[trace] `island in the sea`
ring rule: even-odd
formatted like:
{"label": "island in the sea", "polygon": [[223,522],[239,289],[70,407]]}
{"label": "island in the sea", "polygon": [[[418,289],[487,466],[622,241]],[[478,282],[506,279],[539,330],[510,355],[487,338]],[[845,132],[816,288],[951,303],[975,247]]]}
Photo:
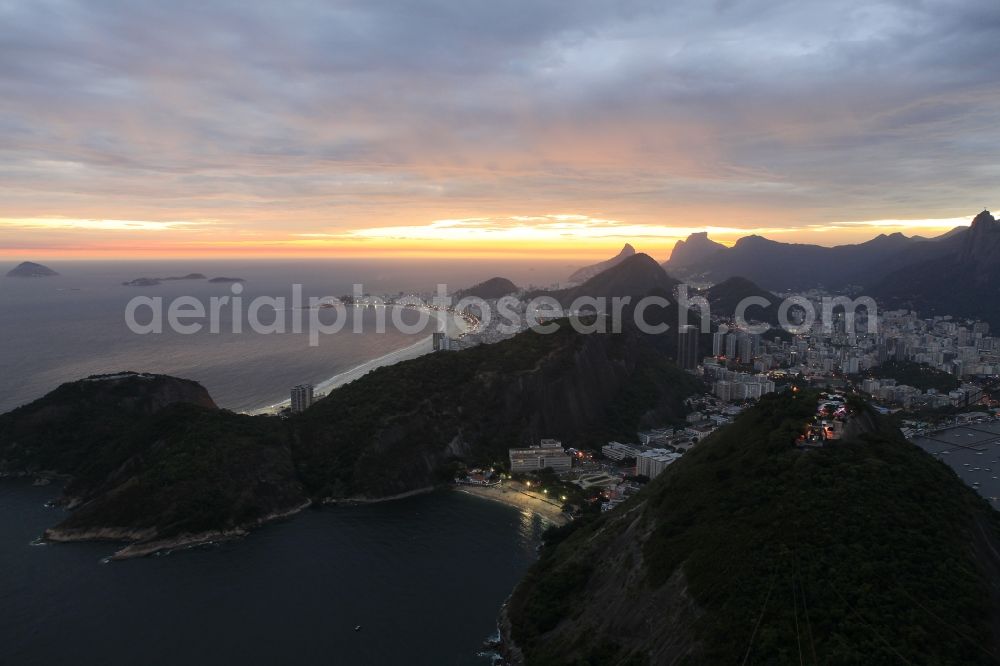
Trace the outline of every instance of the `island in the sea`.
{"label": "island in the sea", "polygon": [[242,283],[247,281],[243,278],[233,277],[217,277],[209,280],[210,283]]}
{"label": "island in the sea", "polygon": [[27,261],[20,264],[6,274],[6,277],[24,277],[31,278],[59,276],[57,272],[46,266],[33,262]]}
{"label": "island in the sea", "polygon": [[203,280],[207,279],[205,275],[201,273],[192,273],[182,276],[177,276],[157,278],[143,277],[121,283],[124,286],[134,286],[138,287],[155,286],[167,281]]}

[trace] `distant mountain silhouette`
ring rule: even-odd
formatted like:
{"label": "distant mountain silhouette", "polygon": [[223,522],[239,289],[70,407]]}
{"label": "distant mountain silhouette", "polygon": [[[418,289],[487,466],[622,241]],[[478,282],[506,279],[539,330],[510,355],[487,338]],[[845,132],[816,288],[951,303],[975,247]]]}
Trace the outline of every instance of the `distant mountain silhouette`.
{"label": "distant mountain silhouette", "polygon": [[20,264],[6,274],[6,277],[31,277],[29,278],[58,276],[59,274],[46,266],[33,262],[27,261]]}
{"label": "distant mountain silhouette", "polygon": [[693,234],[685,241],[678,241],[673,254],[663,267],[679,277],[691,279],[699,278],[717,282],[733,277],[744,277],[769,290],[798,290],[816,287],[841,288],[850,285],[869,285],[877,282],[893,271],[919,261],[938,258],[952,251],[963,235],[964,229],[935,239],[906,236],[900,233],[883,234],[863,243],[830,247],[816,245],[783,243],[755,235],[740,238],[731,249],[709,240],[705,233]]}
{"label": "distant mountain silhouette", "polygon": [[494,277],[466,289],[460,290],[454,294],[454,298],[456,302],[467,297],[473,297],[488,300],[495,300],[514,293],[518,292],[519,288],[513,282],[506,278],[502,277]]}
{"label": "distant mountain silhouette", "polygon": [[618,255],[608,260],[592,265],[581,268],[576,271],[568,278],[569,282],[579,284],[616,265],[628,258],[637,255],[634,248],[631,244],[626,243]]}
{"label": "distant mountain silhouette", "polygon": [[710,261],[717,255],[727,249],[725,245],[709,240],[707,232],[691,233],[686,241],[681,239],[675,245],[669,260],[665,265],[676,272],[683,271],[691,271],[698,272],[705,263]]}
{"label": "distant mountain silhouette", "polygon": [[872,287],[873,295],[886,305],[910,307],[925,315],[942,314],[982,318],[995,327],[1000,326],[1000,234],[1000,223],[985,209],[974,218],[970,227],[935,243],[946,251],[943,255],[920,259],[892,272]]}
{"label": "distant mountain silhouette", "polygon": [[733,316],[737,307],[746,298],[757,297],[766,299],[771,305],[766,307],[751,304],[743,313],[745,318],[749,321],[762,321],[777,325],[778,319],[777,314],[781,299],[772,293],[763,289],[753,282],[741,277],[733,277],[713,286],[703,294],[710,306],[712,314]]}
{"label": "distant mountain silhouette", "polygon": [[565,307],[580,297],[608,298],[629,296],[636,300],[651,293],[661,294],[671,299],[673,289],[680,282],[669,276],[659,264],[647,254],[639,253],[625,259],[592,277],[580,285],[550,293]]}

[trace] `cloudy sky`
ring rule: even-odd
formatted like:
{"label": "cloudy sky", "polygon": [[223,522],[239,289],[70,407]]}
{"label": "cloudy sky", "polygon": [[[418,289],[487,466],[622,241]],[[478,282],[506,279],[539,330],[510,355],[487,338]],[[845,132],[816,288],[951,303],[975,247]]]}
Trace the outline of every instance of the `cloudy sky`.
{"label": "cloudy sky", "polygon": [[677,238],[704,228],[723,242],[756,231],[778,239],[836,244],[899,229],[931,236],[964,221],[995,201],[1000,183],[1000,4],[993,0],[813,2],[772,0],[612,1],[604,0],[393,0],[188,2],[0,0],[0,257],[254,254],[471,256],[494,253],[600,257],[627,241],[664,259]]}

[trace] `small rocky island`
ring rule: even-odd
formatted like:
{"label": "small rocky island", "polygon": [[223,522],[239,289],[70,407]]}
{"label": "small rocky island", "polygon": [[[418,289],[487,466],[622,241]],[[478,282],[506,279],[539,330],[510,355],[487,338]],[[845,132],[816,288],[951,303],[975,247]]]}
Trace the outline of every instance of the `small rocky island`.
{"label": "small rocky island", "polygon": [[207,279],[205,275],[200,273],[192,273],[182,276],[178,276],[158,278],[143,277],[122,283],[123,286],[134,286],[138,287],[155,286],[167,281],[203,280]]}
{"label": "small rocky island", "polygon": [[210,283],[242,283],[247,281],[243,278],[235,277],[217,277],[209,280]]}
{"label": "small rocky island", "polygon": [[6,274],[6,277],[19,277],[30,278],[58,276],[60,274],[46,266],[33,262],[27,261],[20,264]]}

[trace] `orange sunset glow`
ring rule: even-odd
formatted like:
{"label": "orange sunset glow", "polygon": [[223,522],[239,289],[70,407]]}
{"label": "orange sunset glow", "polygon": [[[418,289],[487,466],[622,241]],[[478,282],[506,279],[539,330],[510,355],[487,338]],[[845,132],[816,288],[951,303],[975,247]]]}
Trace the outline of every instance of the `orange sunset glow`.
{"label": "orange sunset glow", "polygon": [[[172,11],[166,4],[113,15],[95,6],[69,4],[41,16],[11,8],[2,15],[15,39],[0,46],[3,103],[0,107],[0,259],[276,256],[357,257],[550,257],[572,261],[604,257],[627,242],[663,260],[688,233],[705,230],[725,245],[749,234],[824,245],[861,242],[883,232],[935,236],[968,221],[996,176],[993,158],[1000,106],[989,71],[966,68],[959,51],[927,71],[910,63],[972,39],[954,32],[925,47],[920,36],[934,25],[934,13],[914,8],[793,8],[772,24],[745,8],[691,5],[669,13],[653,6],[625,11],[590,5],[572,17],[509,7],[457,16],[457,5],[437,17],[413,8],[389,12],[364,5],[277,13],[251,2],[234,15],[228,6],[205,7],[195,16]],[[147,27],[173,25],[176,41]]]}
{"label": "orange sunset glow", "polygon": [[462,257],[533,256],[540,258],[575,260],[604,257],[628,241],[655,257],[668,258],[674,243],[697,231],[706,231],[717,241],[730,246],[743,235],[758,234],[793,242],[828,244],[860,242],[878,234],[900,232],[937,235],[969,222],[966,218],[919,220],[882,220],[779,227],[672,226],[652,223],[646,224],[596,218],[575,214],[495,218],[442,219],[420,224],[297,233],[258,231],[216,220],[189,221],[87,220],[60,218],[0,220],[0,237],[10,238],[4,250],[11,258],[40,256],[73,259],[102,258],[252,257]]}

